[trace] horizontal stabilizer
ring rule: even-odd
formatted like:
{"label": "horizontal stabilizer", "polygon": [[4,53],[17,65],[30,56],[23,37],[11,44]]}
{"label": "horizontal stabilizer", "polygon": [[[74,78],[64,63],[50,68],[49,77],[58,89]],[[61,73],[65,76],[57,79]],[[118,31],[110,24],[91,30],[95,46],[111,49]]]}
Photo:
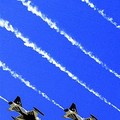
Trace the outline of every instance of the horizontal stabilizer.
{"label": "horizontal stabilizer", "polygon": [[44,116],[44,115],[41,111],[34,107],[33,107],[35,111],[39,112],[40,114]]}
{"label": "horizontal stabilizer", "polygon": [[9,105],[13,104],[13,102],[9,101],[11,102],[8,102]]}
{"label": "horizontal stabilizer", "polygon": [[68,112],[70,110],[68,109],[64,109],[65,112]]}
{"label": "horizontal stabilizer", "polygon": [[13,120],[16,120],[15,117],[11,116]]}

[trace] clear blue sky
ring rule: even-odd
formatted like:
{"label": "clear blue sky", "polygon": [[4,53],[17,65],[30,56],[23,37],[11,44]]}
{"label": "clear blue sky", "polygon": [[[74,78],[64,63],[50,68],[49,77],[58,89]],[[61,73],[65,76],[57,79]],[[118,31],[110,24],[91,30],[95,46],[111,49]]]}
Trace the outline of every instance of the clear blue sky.
{"label": "clear blue sky", "polygon": [[[0,95],[9,101],[14,100],[16,96],[20,96],[22,100],[23,106],[26,110],[32,110],[32,107],[36,107],[42,111],[45,115],[43,118],[40,114],[39,117],[43,120],[65,120],[62,116],[64,115],[64,111],[58,106],[55,104],[59,104],[61,107],[66,108],[70,106],[73,101],[76,105],[78,110],[79,115],[83,117],[87,117],[91,114],[95,115],[99,120],[120,120],[120,111],[114,108],[120,109],[120,76],[119,78],[120,70],[120,28],[116,28],[120,25],[120,0],[110,0],[112,1],[104,0],[99,1],[95,0],[91,0],[91,3],[93,3],[96,10],[92,8],[86,3],[81,0],[32,0],[32,6],[37,6],[39,11],[40,11],[48,18],[55,22],[57,26],[60,30],[59,32],[49,27],[47,23],[42,20],[42,19],[31,12],[28,11],[26,7],[16,0],[0,0],[0,18],[6,20],[16,29],[24,35],[22,36],[29,38],[30,41],[36,44],[38,48],[47,52],[49,56],[50,56],[62,66],[66,68],[66,71],[62,71],[47,59],[43,57],[30,47],[26,47],[23,41],[15,36],[14,33],[10,32],[4,28],[0,27],[0,60],[4,63],[13,71],[22,76],[24,80],[28,81],[36,88],[47,95],[50,99],[49,101],[40,94],[32,89],[28,87],[17,78],[15,79],[9,72],[4,70],[0,66]],[[15,112],[8,111],[9,105],[4,101],[0,98],[0,120],[12,120],[11,116],[18,116]],[[80,49],[79,46],[72,45],[64,36],[60,34],[61,29],[70,36],[80,44],[85,52]],[[68,71],[78,78],[80,82],[83,82],[86,87],[93,90],[101,95],[101,97],[97,97],[91,92],[80,84],[78,83],[71,77],[65,72]],[[90,52],[92,53],[89,53],[95,57],[100,59],[101,64],[99,64],[92,58],[88,55],[84,54]],[[99,10],[104,10],[104,17],[99,12],[98,14]],[[105,100],[100,100],[104,97],[108,101],[105,104]],[[108,18],[113,18],[112,23]],[[52,100],[53,100],[57,103],[53,104]],[[110,105],[107,103],[110,102]]]}

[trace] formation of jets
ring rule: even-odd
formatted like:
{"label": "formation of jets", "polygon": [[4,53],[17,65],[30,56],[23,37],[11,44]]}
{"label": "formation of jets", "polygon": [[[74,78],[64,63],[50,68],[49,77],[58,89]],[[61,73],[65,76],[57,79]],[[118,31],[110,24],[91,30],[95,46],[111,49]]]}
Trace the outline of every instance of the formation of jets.
{"label": "formation of jets", "polygon": [[13,102],[9,102],[10,107],[9,110],[11,111],[15,111],[19,113],[20,115],[16,117],[10,116],[15,120],[39,120],[38,116],[38,112],[39,113],[44,116],[44,114],[36,108],[34,107],[32,108],[35,108],[31,111],[26,111],[22,106],[21,100],[19,96],[17,96],[15,100]]}
{"label": "formation of jets", "polygon": [[[33,110],[32,111],[28,111],[23,108],[22,105],[21,100],[19,96],[17,96],[15,100],[12,102],[11,101],[8,103],[10,106],[9,110],[11,111],[15,111],[19,113],[19,116],[15,117],[11,116],[14,120],[40,120],[38,116],[38,112],[39,113],[44,116],[44,115],[41,111],[34,107],[33,106]],[[73,120],[97,120],[97,118],[92,115],[91,114],[89,118],[82,118],[82,117],[78,115],[77,111],[76,106],[73,102],[72,105],[71,104],[70,108],[64,109],[65,114],[64,117],[65,118],[69,118]]]}

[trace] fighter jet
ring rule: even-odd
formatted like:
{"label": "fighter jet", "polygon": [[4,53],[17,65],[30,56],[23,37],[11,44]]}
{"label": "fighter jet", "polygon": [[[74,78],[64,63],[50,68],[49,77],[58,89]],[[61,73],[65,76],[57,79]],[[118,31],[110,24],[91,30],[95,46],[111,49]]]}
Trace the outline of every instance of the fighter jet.
{"label": "fighter jet", "polygon": [[71,118],[73,120],[97,120],[97,118],[92,115],[91,114],[89,118],[82,118],[82,117],[78,115],[77,111],[76,106],[73,102],[69,109],[64,109],[64,110],[66,114],[65,113],[64,118]]}
{"label": "fighter jet", "polygon": [[44,114],[36,108],[34,107],[32,108],[35,108],[31,111],[28,111],[23,108],[22,105],[21,100],[19,96],[17,96],[15,100],[13,102],[9,102],[10,107],[9,110],[11,111],[15,111],[19,113],[20,115],[16,117],[10,116],[15,120],[39,120],[38,116],[37,118],[38,114],[39,113],[44,116]]}

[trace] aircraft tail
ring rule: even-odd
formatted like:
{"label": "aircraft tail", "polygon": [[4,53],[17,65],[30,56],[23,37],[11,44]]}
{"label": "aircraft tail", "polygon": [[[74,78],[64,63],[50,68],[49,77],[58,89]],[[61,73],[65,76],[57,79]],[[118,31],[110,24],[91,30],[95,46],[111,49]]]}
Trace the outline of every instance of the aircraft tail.
{"label": "aircraft tail", "polygon": [[35,111],[39,112],[40,114],[44,116],[44,115],[41,111],[34,107],[33,107]]}
{"label": "aircraft tail", "polygon": [[77,113],[76,105],[73,103],[72,104],[69,108],[70,109],[67,108],[63,110],[66,112],[68,112],[70,110]]}
{"label": "aircraft tail", "polygon": [[14,103],[15,103],[22,107],[21,99],[18,95],[14,101]]}
{"label": "aircraft tail", "polygon": [[21,109],[19,108],[23,106],[22,105],[21,100],[19,96],[17,96],[15,100],[13,102],[11,101],[7,103],[10,105],[9,111],[10,110],[11,111],[15,111],[20,112]]}
{"label": "aircraft tail", "polygon": [[12,104],[15,103],[20,106],[22,107],[22,105],[21,100],[19,96],[17,96],[15,100],[13,102],[11,101],[7,103],[10,105]]}
{"label": "aircraft tail", "polygon": [[76,106],[73,102],[69,109],[72,111],[73,111],[77,113],[77,111]]}

